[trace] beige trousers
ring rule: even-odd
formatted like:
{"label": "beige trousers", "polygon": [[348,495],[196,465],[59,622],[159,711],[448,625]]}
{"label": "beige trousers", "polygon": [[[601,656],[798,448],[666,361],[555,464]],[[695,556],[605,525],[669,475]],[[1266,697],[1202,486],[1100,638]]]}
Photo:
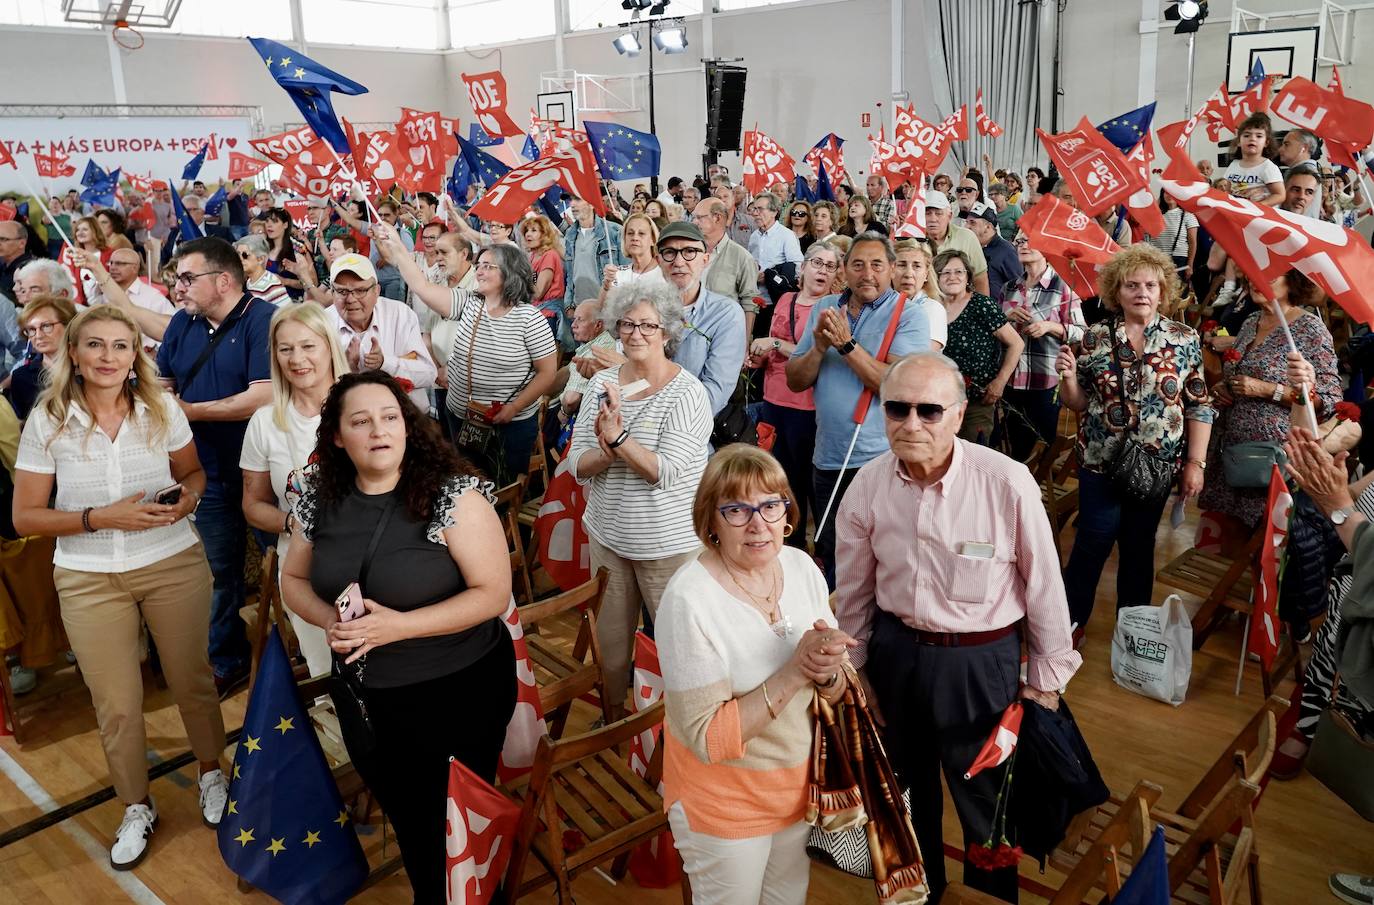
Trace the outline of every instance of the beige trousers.
{"label": "beige trousers", "polygon": [[95,706],[100,737],[116,794],[128,805],[148,796],[148,764],[139,645],[141,623],[146,621],[157,648],[162,668],[197,760],[207,761],[219,758],[225,748],[225,730],[208,654],[211,575],[202,546],[198,543],[159,562],[125,573],[82,572],[56,567],[54,571],[64,626]]}

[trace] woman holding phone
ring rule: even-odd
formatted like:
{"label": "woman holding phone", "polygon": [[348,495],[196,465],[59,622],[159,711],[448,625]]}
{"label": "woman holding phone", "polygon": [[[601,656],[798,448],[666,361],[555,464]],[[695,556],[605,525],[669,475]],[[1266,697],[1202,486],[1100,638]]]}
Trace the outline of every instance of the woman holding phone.
{"label": "woman holding phone", "polygon": [[[301,471],[300,494],[291,511],[296,525],[281,577],[284,602],[296,615],[325,630],[341,677],[332,690],[351,760],[391,820],[417,904],[445,902],[446,794],[450,756],[492,782],[516,698],[514,647],[501,617],[510,601],[511,579],[504,531],[491,503],[492,486],[466,470],[430,420],[388,374],[370,371],[342,375],[323,402],[313,465]],[[368,717],[361,721],[342,718],[362,703]],[[434,718],[442,713],[459,713],[458,718]]]}
{"label": "woman holding phone", "polygon": [[158,815],[149,790],[139,639],[144,622],[156,643],[163,669],[200,768],[199,791],[203,822],[216,827],[226,804],[228,784],[219,762],[226,736],[208,655],[211,579],[204,550],[186,518],[195,510],[206,484],[187,419],[174,398],[160,386],[155,366],[142,349],[139,328],[121,308],[109,305],[87,309],[71,321],[65,335],[67,354],[58,357],[49,373],[49,384],[25,423],[16,464],[13,515],[18,534],[57,537],[54,573],[64,627],[93,700],[103,748],[115,793],[126,807],[109,854],[112,867],[128,871],[143,861]]}

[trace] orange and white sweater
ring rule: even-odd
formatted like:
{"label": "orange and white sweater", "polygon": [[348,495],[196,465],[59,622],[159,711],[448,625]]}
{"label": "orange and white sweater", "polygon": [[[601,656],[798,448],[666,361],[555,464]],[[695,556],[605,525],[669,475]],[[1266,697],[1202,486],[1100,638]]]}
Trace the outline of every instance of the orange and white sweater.
{"label": "orange and white sweater", "polygon": [[724,838],[745,838],[770,835],[805,818],[813,723],[810,694],[799,693],[758,736],[743,742],[737,697],[754,690],[790,659],[802,635],[820,618],[835,626],[824,578],[811,559],[798,549],[784,546],[779,555],[784,580],[780,606],[784,622],[790,620],[792,631],[780,639],[757,609],[732,596],[695,560],[675,573],[664,591],[655,623],[666,701],[664,766],[665,808],[680,800],[692,831]]}

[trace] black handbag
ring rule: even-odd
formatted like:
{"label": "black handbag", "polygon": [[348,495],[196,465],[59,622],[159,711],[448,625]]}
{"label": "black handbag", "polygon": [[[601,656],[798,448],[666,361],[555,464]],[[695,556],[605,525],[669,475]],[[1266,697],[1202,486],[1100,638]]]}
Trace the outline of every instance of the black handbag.
{"label": "black handbag", "polygon": [[[1107,476],[1120,493],[1145,503],[1157,503],[1167,499],[1174,481],[1175,463],[1163,459],[1151,452],[1129,433],[1132,429],[1128,424],[1116,456],[1107,468]],[[1126,395],[1126,382],[1115,337],[1116,325],[1115,320],[1111,326],[1109,339],[1112,349],[1112,359],[1121,389],[1123,404],[1130,408]],[[1138,359],[1135,366],[1139,385],[1139,374],[1143,361]]]}
{"label": "black handbag", "polygon": [[[376,735],[368,710],[363,681],[366,662],[366,653],[352,664],[345,663],[346,655],[332,653],[328,690],[344,740],[354,758],[371,753],[376,748]],[[397,503],[394,496],[387,504],[378,521],[359,567],[357,583],[362,590],[365,586],[371,562]]]}
{"label": "black handbag", "polygon": [[748,376],[743,372],[737,380],[737,385],[728,402],[714,418],[710,442],[716,450],[734,443],[757,444],[757,427],[748,410]]}

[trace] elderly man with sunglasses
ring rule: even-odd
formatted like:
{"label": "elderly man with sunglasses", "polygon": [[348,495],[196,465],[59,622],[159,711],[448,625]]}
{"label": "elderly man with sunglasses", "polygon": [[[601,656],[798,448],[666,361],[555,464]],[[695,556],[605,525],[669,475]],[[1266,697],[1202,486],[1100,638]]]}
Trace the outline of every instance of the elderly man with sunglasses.
{"label": "elderly man with sunglasses", "polygon": [[[862,467],[845,496],[836,521],[839,574],[836,614],[839,627],[860,643],[849,653],[886,728],[886,748],[902,781],[910,785],[913,823],[923,852],[943,852],[941,772],[945,774],[963,832],[966,850],[989,840],[1004,769],[988,769],[965,781],[963,776],[1011,703],[1020,697],[1055,710],[1060,692],[1083,662],[1072,646],[1067,602],[1052,534],[1036,482],[1025,466],[993,450],[957,438],[967,398],[958,365],[939,353],[921,352],[896,363],[881,382],[882,419],[890,449]],[[965,859],[964,883],[1007,901],[1017,901],[1017,866],[984,871]],[[947,883],[943,857],[926,860],[932,899],[938,899]],[[1029,651],[1026,685],[1019,684],[1019,663],[1023,630]]]}

